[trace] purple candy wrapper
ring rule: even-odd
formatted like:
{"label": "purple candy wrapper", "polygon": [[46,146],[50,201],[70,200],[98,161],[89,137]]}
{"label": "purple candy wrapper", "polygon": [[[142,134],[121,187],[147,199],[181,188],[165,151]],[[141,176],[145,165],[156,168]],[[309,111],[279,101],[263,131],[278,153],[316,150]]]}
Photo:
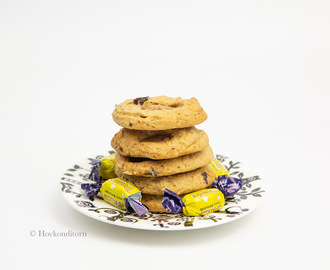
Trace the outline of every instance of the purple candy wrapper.
{"label": "purple candy wrapper", "polygon": [[89,176],[89,180],[90,179],[98,183],[100,183],[101,182],[100,173],[101,160],[97,158],[98,159],[95,159],[92,163],[93,166],[91,172]]}
{"label": "purple candy wrapper", "polygon": [[82,185],[81,183],[81,188],[85,191],[86,195],[86,196],[90,197],[93,197],[97,195],[100,190],[100,189],[102,185],[103,184],[95,183],[83,183]]}
{"label": "purple candy wrapper", "polygon": [[181,197],[171,190],[165,189],[163,198],[162,203],[163,208],[172,213],[178,213],[182,212],[182,208],[185,206],[181,198]]}
{"label": "purple candy wrapper", "polygon": [[226,176],[228,175],[219,175],[217,180],[212,183],[211,188],[216,188],[218,189],[224,194],[225,198],[232,196],[238,192],[241,189],[242,185],[242,180],[237,178]]}
{"label": "purple candy wrapper", "polygon": [[[138,214],[140,216],[142,216],[148,212],[149,212],[149,208],[141,203],[140,198],[141,200],[141,191],[138,192],[129,196],[124,199],[125,207],[128,212],[134,212]],[[81,187],[84,191],[87,197],[92,197],[96,196],[99,192],[101,187],[102,187],[102,184],[98,183],[83,183],[82,182]]]}
{"label": "purple candy wrapper", "polygon": [[129,196],[124,199],[125,207],[128,212],[134,212],[138,214],[140,216],[142,216],[148,212],[149,212],[149,208],[141,203],[140,198],[141,200],[141,191],[138,192]]}

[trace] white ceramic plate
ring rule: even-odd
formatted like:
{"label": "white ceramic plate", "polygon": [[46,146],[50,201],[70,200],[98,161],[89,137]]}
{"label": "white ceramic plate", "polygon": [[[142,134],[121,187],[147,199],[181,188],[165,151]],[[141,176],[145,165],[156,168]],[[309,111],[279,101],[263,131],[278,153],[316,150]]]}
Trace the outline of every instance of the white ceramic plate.
{"label": "white ceramic plate", "polygon": [[242,179],[242,189],[236,194],[234,198],[227,199],[224,207],[221,212],[211,214],[201,217],[187,217],[181,214],[148,213],[140,218],[137,214],[128,213],[117,208],[107,203],[101,198],[96,197],[92,200],[85,196],[83,191],[80,186],[83,183],[91,182],[88,177],[92,167],[92,161],[97,157],[102,158],[103,154],[94,158],[87,158],[77,163],[66,171],[60,181],[61,186],[61,190],[65,198],[73,208],[90,217],[107,223],[119,226],[137,229],[170,231],[177,230],[185,230],[205,228],[220,225],[240,218],[248,214],[258,206],[265,192],[263,186],[263,182],[259,175],[252,172],[241,163],[228,157],[221,155],[214,156],[224,164],[229,172],[230,176]]}

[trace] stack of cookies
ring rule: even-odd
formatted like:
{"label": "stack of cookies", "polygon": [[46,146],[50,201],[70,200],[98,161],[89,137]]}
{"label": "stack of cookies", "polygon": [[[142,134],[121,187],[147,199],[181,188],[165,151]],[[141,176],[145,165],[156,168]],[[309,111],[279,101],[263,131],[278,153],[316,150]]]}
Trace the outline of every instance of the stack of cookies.
{"label": "stack of cookies", "polygon": [[115,151],[116,175],[129,181],[136,185],[142,191],[142,203],[149,207],[150,212],[166,212],[161,203],[165,188],[173,191],[179,195],[184,195],[210,186],[216,178],[213,169],[208,165],[214,158],[207,134],[203,131],[194,127],[207,119],[207,115],[195,98],[188,99],[172,98],[164,96],[130,99],[116,106],[112,115],[115,122],[123,127],[112,139],[111,144]]}

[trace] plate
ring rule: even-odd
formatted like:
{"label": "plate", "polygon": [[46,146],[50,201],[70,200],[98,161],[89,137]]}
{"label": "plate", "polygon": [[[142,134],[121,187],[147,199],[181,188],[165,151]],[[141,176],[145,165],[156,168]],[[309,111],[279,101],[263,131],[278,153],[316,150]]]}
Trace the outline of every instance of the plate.
{"label": "plate", "polygon": [[[101,158],[105,155],[99,155],[92,158],[87,158],[77,163],[68,169],[63,175],[60,182],[62,193],[70,205],[81,213],[89,217],[114,225],[130,228],[148,230],[172,231],[198,229],[221,225],[238,219],[250,213],[254,210],[261,201],[265,191],[263,187],[263,182],[260,176],[252,172],[241,163],[226,156],[218,154],[214,156],[228,169],[230,176],[242,179],[242,189],[232,198],[227,198],[226,203],[222,211],[199,217],[188,217],[181,214],[153,213],[148,213],[141,217],[136,214],[126,212],[115,207],[107,203],[101,198],[97,197],[91,199],[84,195],[84,191],[80,188],[82,183],[92,182],[88,177],[92,167],[92,161],[97,158]],[[115,152],[109,151],[110,154]]]}

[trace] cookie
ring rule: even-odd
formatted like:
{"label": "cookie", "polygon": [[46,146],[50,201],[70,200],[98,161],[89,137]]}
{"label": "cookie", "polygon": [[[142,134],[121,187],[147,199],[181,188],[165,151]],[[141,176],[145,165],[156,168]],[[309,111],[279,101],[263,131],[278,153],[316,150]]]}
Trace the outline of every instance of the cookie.
{"label": "cookie", "polygon": [[174,158],[168,159],[155,160],[143,158],[129,157],[122,156],[118,153],[115,154],[115,158],[116,166],[118,166],[124,174],[131,175],[151,177],[157,177],[175,174],[190,171],[204,166],[208,164],[212,161],[213,157],[213,153],[211,148],[209,145],[201,151],[194,153]]}
{"label": "cookie", "polygon": [[112,114],[113,120],[119,125],[128,129],[143,130],[163,130],[190,127],[202,123],[207,119],[207,115],[196,98],[186,99],[181,99],[180,97],[174,98],[163,96],[159,96],[155,97],[145,97],[127,100],[120,104],[115,106],[115,109]]}
{"label": "cookie", "polygon": [[141,203],[148,207],[150,212],[163,213],[170,213],[169,211],[165,210],[162,206],[162,201],[163,197],[162,195],[158,195],[142,194]]}
{"label": "cookie", "polygon": [[203,167],[192,171],[173,175],[158,177],[149,177],[126,175],[116,166],[115,172],[118,177],[125,179],[133,184],[143,193],[155,195],[163,195],[165,188],[169,189],[179,195],[193,192],[202,189],[209,187],[215,180],[215,174],[213,170],[209,164]]}
{"label": "cookie", "polygon": [[115,149],[115,151],[124,156],[133,157],[138,157],[154,159],[166,159],[173,158],[200,151],[206,147],[209,142],[208,135],[202,130],[200,130],[195,127],[188,127],[190,128],[174,129],[159,131],[146,131],[132,130],[124,128],[114,135],[111,142],[111,146]]}

